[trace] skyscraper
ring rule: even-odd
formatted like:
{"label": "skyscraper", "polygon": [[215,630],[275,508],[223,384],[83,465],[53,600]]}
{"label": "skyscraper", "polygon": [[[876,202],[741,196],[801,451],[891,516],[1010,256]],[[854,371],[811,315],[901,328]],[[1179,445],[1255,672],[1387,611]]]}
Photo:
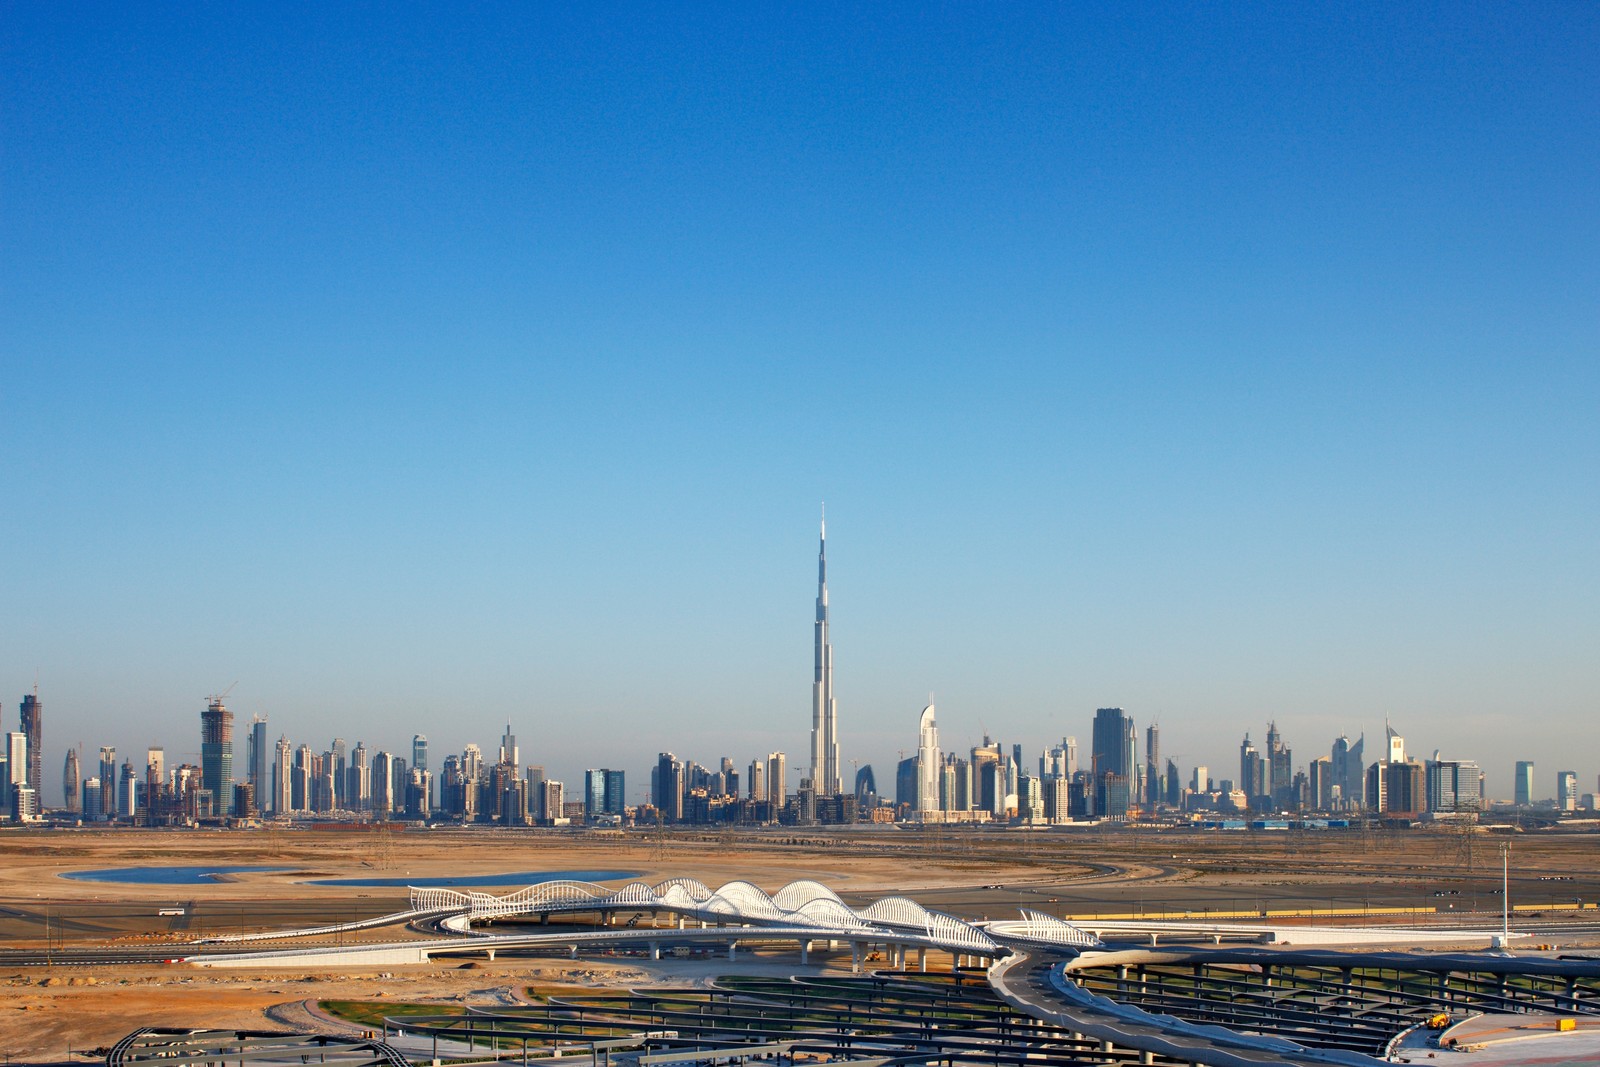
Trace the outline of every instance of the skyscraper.
{"label": "skyscraper", "polygon": [[271,790],[270,765],[266,728],[268,720],[262,715],[253,715],[250,724],[250,732],[247,738],[247,756],[246,775],[258,807],[263,811],[270,811],[268,797]]}
{"label": "skyscraper", "polygon": [[28,748],[25,767],[25,785],[35,791],[35,796],[42,803],[42,725],[43,705],[37,698],[37,686],[34,693],[22,697],[20,722],[21,732],[26,736]]}
{"label": "skyscraper", "polygon": [[767,799],[773,806],[774,816],[785,806],[788,798],[787,785],[786,754],[782,752],[769,753],[767,761],[766,790]]}
{"label": "skyscraper", "polygon": [[511,727],[508,721],[500,746],[498,763],[502,765],[508,765],[514,768],[520,765],[520,755],[515,735],[511,731]]}
{"label": "skyscraper", "polygon": [[428,755],[428,741],[425,735],[418,734],[413,736],[412,745],[412,755],[411,766],[413,770],[429,770]]}
{"label": "skyscraper", "polygon": [[1274,721],[1268,724],[1267,749],[1265,760],[1268,781],[1266,790],[1271,796],[1274,807],[1281,811],[1293,810],[1297,805],[1297,799],[1294,795],[1292,765],[1292,751],[1284,744]]}
{"label": "skyscraper", "polygon": [[232,735],[233,715],[223,704],[220,696],[208,697],[207,709],[202,713],[202,787],[211,792],[214,813],[220,816],[231,813],[233,788],[232,749]]}
{"label": "skyscraper", "polygon": [[934,705],[930,703],[922,710],[919,721],[919,746],[918,750],[916,810],[925,814],[940,810],[940,783],[941,761]]}
{"label": "skyscraper", "polygon": [[9,732],[4,735],[5,744],[3,756],[5,770],[3,783],[0,783],[0,820],[11,816],[15,797],[19,791],[28,788],[26,781],[28,761],[28,748],[26,732]]}
{"label": "skyscraper", "polygon": [[625,771],[617,769],[602,769],[605,781],[605,814],[620,816],[625,815],[626,803],[626,782]]}
{"label": "skyscraper", "polygon": [[1442,760],[1438,751],[1424,766],[1424,785],[1427,811],[1438,813],[1472,813],[1481,810],[1481,771],[1475,762],[1468,760]]}
{"label": "skyscraper", "polygon": [[66,810],[74,815],[81,810],[81,798],[79,794],[81,776],[80,759],[76,748],[69,748],[65,758],[63,773],[63,786]]}
{"label": "skyscraper", "polygon": [[1577,776],[1575,771],[1562,771],[1557,773],[1556,792],[1556,804],[1559,811],[1576,811],[1578,803]]}
{"label": "skyscraper", "polygon": [[605,773],[604,769],[587,769],[584,773],[584,794],[585,816],[587,820],[593,821],[606,810]]}
{"label": "skyscraper", "polygon": [[287,736],[281,736],[275,746],[272,768],[270,805],[264,801],[260,802],[264,810],[269,810],[274,815],[283,815],[293,810],[291,744]]}
{"label": "skyscraper", "polygon": [[1132,778],[1135,765],[1135,756],[1132,743],[1133,729],[1132,719],[1119,708],[1098,708],[1093,723],[1092,744],[1092,772],[1097,776],[1108,773],[1120,774],[1128,779]]}
{"label": "skyscraper", "polygon": [[1534,771],[1535,765],[1533,761],[1517,761],[1515,765],[1514,794],[1514,803],[1518,806],[1531,806],[1534,788]]}
{"label": "skyscraper", "polygon": [[112,819],[116,818],[116,749],[112,747],[101,747],[99,761],[99,778],[101,794],[99,810],[103,818]]}
{"label": "skyscraper", "polygon": [[1162,782],[1158,772],[1159,750],[1159,726],[1151,723],[1146,729],[1146,776],[1145,803],[1153,810],[1163,795]]}
{"label": "skyscraper", "polygon": [[1262,762],[1258,751],[1250,740],[1247,732],[1240,746],[1240,778],[1239,789],[1243,791],[1249,803],[1254,807],[1263,791],[1265,777]]}
{"label": "skyscraper", "polygon": [[825,517],[820,525],[818,584],[814,630],[814,667],[813,716],[811,742],[811,775],[819,795],[833,796],[842,792],[839,765],[839,755],[835,698],[833,694],[833,656],[829,632],[829,621],[825,547]]}

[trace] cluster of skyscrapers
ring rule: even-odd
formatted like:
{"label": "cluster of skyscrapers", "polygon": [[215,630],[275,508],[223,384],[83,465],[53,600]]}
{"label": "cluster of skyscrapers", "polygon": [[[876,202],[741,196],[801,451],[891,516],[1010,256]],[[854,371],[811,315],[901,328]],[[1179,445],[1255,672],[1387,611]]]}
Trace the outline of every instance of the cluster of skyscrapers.
{"label": "cluster of skyscrapers", "polygon": [[[1081,761],[1075,737],[1065,737],[1026,760],[1022,744],[1003,745],[987,736],[966,754],[941,751],[934,705],[919,713],[916,751],[898,763],[893,800],[880,796],[872,766],[859,766],[852,791],[844,791],[833,677],[824,521],[819,535],[810,757],[791,792],[787,756],[779,750],[750,761],[742,774],[732,759],[723,756],[715,769],[662,752],[651,769],[648,798],[628,803],[625,771],[599,767],[584,771],[581,794],[573,798],[537,764],[524,765],[509,723],[492,761],[476,743],[444,758],[435,778],[425,735],[413,736],[409,757],[335,737],[324,751],[268,736],[266,718],[254,715],[245,736],[243,775],[234,768],[234,717],[220,696],[209,697],[201,714],[200,763],[168,766],[163,748],[148,748],[141,767],[101,747],[97,767],[85,768],[78,748],[66,751],[61,814],[69,819],[165,825],[229,818],[401,818],[512,825],[619,824],[840,824],[861,821],[1065,823],[1204,813],[1453,816],[1475,813],[1485,806],[1484,775],[1471,760],[1408,758],[1403,738],[1387,727],[1382,757],[1367,765],[1363,739],[1336,738],[1329,752],[1298,768],[1274,722],[1259,749],[1247,734],[1240,746],[1238,777],[1213,779],[1207,766],[1195,766],[1185,785],[1175,759],[1161,759],[1159,726],[1146,726],[1142,754],[1133,718],[1118,707],[1100,708],[1093,717],[1090,748]],[[19,731],[7,732],[0,756],[0,816],[26,822],[42,816],[43,705],[36,690],[22,699]],[[1555,809],[1594,807],[1594,795],[1579,796],[1576,771],[1557,775]],[[1515,804],[1536,805],[1532,762],[1516,764]]]}

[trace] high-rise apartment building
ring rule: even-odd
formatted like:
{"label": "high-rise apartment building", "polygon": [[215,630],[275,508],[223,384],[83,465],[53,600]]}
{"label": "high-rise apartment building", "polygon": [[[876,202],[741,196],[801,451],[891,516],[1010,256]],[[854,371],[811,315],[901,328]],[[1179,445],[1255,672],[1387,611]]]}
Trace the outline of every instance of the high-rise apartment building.
{"label": "high-rise apartment building", "polygon": [[663,821],[680,822],[684,818],[685,767],[671,752],[659,753],[654,779],[653,801]]}
{"label": "high-rise apartment building", "polygon": [[842,792],[839,764],[839,748],[837,732],[837,710],[833,690],[833,653],[829,631],[829,609],[826,579],[826,527],[823,519],[820,529],[818,571],[818,590],[814,628],[814,674],[810,772],[817,794],[834,797]]}
{"label": "high-rise apartment building", "polygon": [[293,783],[292,744],[286,736],[280,736],[275,746],[271,772],[271,789],[270,802],[262,802],[263,809],[275,815],[284,815],[294,810],[293,799]]}
{"label": "high-rise apartment building", "polygon": [[789,795],[787,789],[787,763],[785,753],[780,751],[769,754],[766,763],[766,793],[775,817],[787,803]]}
{"label": "high-rise apartment building", "polygon": [[1533,803],[1534,787],[1534,773],[1535,765],[1533,761],[1517,761],[1515,765],[1514,786],[1514,803],[1518,806],[1528,807]]}
{"label": "high-rise apartment building", "polygon": [[349,780],[347,790],[351,809],[357,811],[372,811],[373,784],[371,764],[368,749],[363,742],[358,742],[351,753],[350,765],[348,770]]}
{"label": "high-rise apartment building", "polygon": [[395,791],[396,757],[384,749],[372,757],[370,773],[371,793],[371,810],[381,818],[386,817],[395,811]]}
{"label": "high-rise apartment building", "polygon": [[329,769],[333,782],[333,806],[340,810],[350,810],[351,806],[348,801],[348,785],[349,781],[348,770],[347,747],[344,739],[335,737],[330,746],[331,765]]}
{"label": "high-rise apartment building", "polygon": [[211,793],[214,813],[219,816],[227,815],[231,810],[233,795],[233,753],[232,742],[233,714],[224,705],[220,696],[213,696],[208,699],[206,710],[202,712],[202,742],[201,747],[202,787]]}

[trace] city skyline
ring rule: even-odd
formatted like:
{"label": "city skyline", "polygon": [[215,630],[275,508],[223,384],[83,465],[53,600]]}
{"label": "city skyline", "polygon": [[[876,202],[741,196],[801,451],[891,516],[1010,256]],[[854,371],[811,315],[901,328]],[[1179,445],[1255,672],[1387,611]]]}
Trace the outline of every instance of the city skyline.
{"label": "city skyline", "polygon": [[1380,732],[1384,718],[1481,764],[1504,793],[1517,758],[1551,769],[1600,765],[1600,496],[1600,376],[1597,14],[1589,7],[1094,10],[1055,6],[860,10],[396,9],[382,17],[231,6],[74,10],[21,3],[8,9],[0,182],[0,407],[8,430],[0,498],[11,511],[0,583],[0,694],[14,726],[19,696],[41,683],[48,798],[68,742],[135,752],[154,742],[199,763],[195,703],[241,678],[231,706],[298,740],[327,730],[402,754],[417,731],[440,753],[492,742],[510,718],[528,751],[567,753],[566,781],[587,767],[648,767],[657,751],[808,756],[809,562],[818,500],[834,519],[828,639],[840,651],[829,696],[843,709],[839,776],[869,760],[883,785],[915,712],[936,694],[942,743],[966,749],[987,731],[1032,743],[1086,733],[1094,708],[1122,706],[1186,764],[1231,765],[1241,732],[1274,721],[1295,744]]}
{"label": "city skyline", "polygon": [[[791,765],[796,780],[781,783],[789,793],[808,780],[814,781],[817,795],[835,795],[848,791],[842,775],[833,684],[833,665],[827,577],[827,531],[825,515],[819,524],[817,590],[813,628],[813,671],[810,733],[811,766]],[[275,744],[270,738],[271,716],[252,711],[245,748],[237,753],[246,772],[234,776],[233,711],[222,703],[233,685],[225,693],[207,695],[201,719],[201,741],[197,753],[182,752],[175,763],[191,762],[199,768],[205,788],[223,796],[219,813],[232,812],[232,791],[217,788],[220,782],[238,783],[251,780],[251,768],[264,779],[269,742],[275,745],[282,759],[289,750],[317,751],[305,738],[280,733]],[[1137,724],[1134,715],[1117,706],[1097,708],[1087,730],[1090,774],[1096,776],[1109,770],[1137,788],[1143,775],[1146,786],[1130,793],[1132,804],[1160,795],[1154,779],[1166,770],[1158,755],[1160,722],[1146,722],[1145,762],[1139,760]],[[1295,765],[1273,718],[1266,723],[1265,755],[1258,759],[1247,726],[1240,749],[1241,771],[1235,781],[1247,796],[1253,796],[1249,761],[1258,760],[1256,783],[1276,780],[1278,800],[1291,774],[1315,770],[1308,765],[1319,756],[1311,755]],[[593,758],[579,771],[567,753],[541,750],[525,764],[512,722],[508,718],[499,745],[499,762],[520,768],[537,762],[543,777],[563,783],[571,781],[585,798],[593,794],[590,776],[602,772]],[[1507,774],[1508,788],[1499,791],[1487,772],[1489,762],[1451,747],[1448,737],[1426,747],[1443,759],[1465,759],[1485,768],[1486,799],[1512,799],[1524,804],[1543,798],[1535,777],[1527,779],[1527,769],[1539,762],[1514,753],[1515,775]],[[43,729],[43,707],[36,681],[34,690],[21,697],[18,738],[26,737],[26,785],[34,789],[41,805],[53,806],[38,780],[41,761],[38,739]],[[1574,783],[1589,780],[1588,765],[1578,772],[1565,769],[1574,764],[1570,746],[1562,754],[1563,765],[1550,798],[1570,800],[1584,792]],[[920,734],[914,750],[919,761],[940,749],[932,702],[920,711]],[[1169,759],[1185,781],[1199,768],[1212,768],[1212,781],[1226,781],[1227,761],[1196,757],[1184,766],[1176,756]],[[1334,769],[1334,781],[1349,796],[1364,778],[1366,767],[1358,756],[1350,770]],[[427,770],[428,739],[424,732],[415,732],[409,742],[412,768]],[[1378,754],[1381,761],[1404,760],[1401,742],[1386,713],[1383,727],[1390,751]],[[1010,737],[1017,750],[1044,757],[1056,738],[1030,738],[1024,743]],[[917,789],[925,811],[927,783],[937,781],[939,771],[919,764]],[[1332,764],[1338,764],[1349,736],[1342,732],[1328,746]],[[851,757],[853,767],[893,767],[894,762],[881,756],[877,759]],[[633,754],[619,761],[616,747],[608,747],[606,761],[636,766],[649,763]],[[101,746],[101,777],[109,763],[114,768],[117,745]],[[635,791],[625,802],[644,803],[651,794],[635,775]],[[380,742],[368,748],[363,737],[355,740],[358,750],[387,754],[391,751]],[[1223,739],[1209,735],[1202,744],[1213,755]],[[337,748],[341,765],[346,737],[336,736],[328,741]],[[662,737],[657,758],[665,758],[674,746]],[[979,748],[976,738],[967,745],[948,749],[952,754]],[[990,745],[990,727],[980,725],[981,745]],[[69,766],[62,781],[74,779],[71,754],[66,756]],[[623,802],[612,797],[604,803],[606,812]],[[165,753],[165,742],[152,742],[147,748]],[[475,747],[474,740],[465,740],[453,752]],[[1058,735],[1075,744],[1077,731]],[[737,766],[746,753],[734,753],[731,764]],[[641,738],[633,746],[652,747],[652,742]],[[727,767],[729,752],[715,754]],[[1356,752],[1366,731],[1358,730]],[[1006,737],[1005,727],[994,724],[1001,737]],[[62,799],[69,807],[79,798]],[[685,747],[680,735],[676,747]],[[407,749],[401,745],[399,759]]]}
{"label": "city skyline", "polygon": [[[1311,774],[1312,797],[1318,796],[1318,774],[1332,774],[1332,784],[1343,788],[1345,798],[1371,787],[1362,784],[1366,771],[1386,762],[1463,761],[1473,767],[1484,767],[1484,801],[1516,802],[1518,805],[1554,800],[1569,810],[1587,791],[1593,767],[1575,763],[1568,755],[1554,772],[1546,769],[1553,786],[1546,791],[1540,784],[1536,760],[1515,759],[1515,774],[1503,789],[1488,773],[1489,761],[1439,743],[1439,738],[1414,739],[1409,753],[1405,741],[1386,717],[1382,744],[1374,746],[1375,764],[1367,764],[1360,755],[1365,739],[1364,730],[1352,742],[1346,734],[1322,746],[1313,740],[1301,740],[1300,759],[1293,758],[1294,745],[1284,742],[1275,720],[1266,723],[1265,747],[1260,753],[1251,743],[1249,726],[1239,747],[1239,763],[1182,761],[1182,754],[1164,757],[1157,752],[1158,723],[1146,724],[1145,763],[1137,757],[1137,723],[1130,712],[1118,707],[1098,707],[1084,734],[1089,740],[1081,768],[1093,776],[1112,772],[1135,787],[1145,777],[1145,791],[1131,791],[1130,802],[1137,807],[1142,796],[1152,803],[1164,794],[1154,782],[1197,780],[1201,771],[1215,788],[1218,782],[1233,782],[1248,797],[1271,791],[1275,802],[1290,810],[1293,807],[1282,792],[1290,778]],[[197,781],[216,793],[216,783],[225,780],[234,784],[265,778],[270,744],[283,760],[297,750],[313,755],[324,742],[280,733],[274,742],[269,733],[271,718],[253,712],[246,737],[247,747],[239,753],[243,771],[232,771],[235,756],[231,744],[234,709],[227,708],[217,694],[206,697],[200,719],[201,742],[196,752],[184,751],[180,741],[171,764],[193,766]],[[499,747],[499,762],[521,769],[537,768],[541,779],[573,784],[589,796],[589,777],[600,770],[609,776],[613,772],[587,765],[582,770],[560,752],[525,753],[517,742],[513,723],[506,723]],[[993,738],[984,730],[980,744],[998,751],[1010,744],[1021,764],[1014,773],[1041,773],[1060,756],[1070,765],[1078,746],[1076,733],[1041,739],[1020,740],[1005,731]],[[21,705],[34,730],[6,734],[19,746],[24,770],[8,771],[8,777],[39,765],[40,750],[32,743],[42,725],[44,703],[36,693],[25,694]],[[912,751],[918,761],[941,749],[931,703],[920,711],[920,734]],[[170,745],[163,740],[123,751],[123,760],[142,773],[133,756],[146,751],[156,754],[156,777],[161,778]],[[366,745],[366,738],[355,738],[355,767],[371,755],[404,759],[408,750],[402,743],[397,754],[380,742]],[[708,766],[718,759],[725,771],[738,766],[747,753],[696,751],[685,762]],[[429,740],[424,733],[413,733],[409,741],[410,768],[430,771]],[[634,791],[622,802],[613,795],[605,804],[610,813],[618,803],[645,804],[653,793],[636,774]],[[79,772],[75,757],[85,747],[80,743],[64,751],[67,765],[65,781],[87,782],[92,775]],[[792,795],[810,776],[809,767],[790,766],[783,788]],[[100,778],[104,780],[106,767],[116,768],[119,745],[100,745]],[[335,735],[326,742],[343,767],[350,739]],[[916,788],[920,796],[937,774],[919,764]],[[483,752],[483,746],[468,740],[453,750],[444,749],[452,763],[462,751]],[[978,754],[980,743],[943,747],[952,758],[969,749]],[[759,754],[751,766],[782,765],[780,748],[764,764]],[[48,790],[34,794],[50,809],[58,806]],[[615,746],[603,762],[633,764],[617,759]],[[851,759],[856,767],[874,767],[874,760]],[[69,810],[79,798],[75,794],[63,794]],[[1355,755],[1349,768],[1343,767],[1345,750]],[[876,764],[886,771],[895,764],[889,759]],[[1238,766],[1238,774],[1229,779],[1229,767]],[[657,758],[672,754],[664,748]],[[1033,770],[1035,757],[1041,770]]]}

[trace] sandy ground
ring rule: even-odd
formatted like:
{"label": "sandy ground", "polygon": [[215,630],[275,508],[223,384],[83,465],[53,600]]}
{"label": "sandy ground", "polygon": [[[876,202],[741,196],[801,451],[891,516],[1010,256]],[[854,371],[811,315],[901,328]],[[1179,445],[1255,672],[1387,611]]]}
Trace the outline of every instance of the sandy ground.
{"label": "sandy ground", "polygon": [[[754,879],[770,892],[795,879],[816,878],[843,892],[897,892],[1038,874],[1034,860],[970,860],[954,855],[909,855],[892,839],[846,847],[801,838],[727,839],[715,836],[653,840],[647,835],[502,833],[474,830],[355,832],[296,830],[170,832],[125,830],[23,833],[0,835],[0,899],[77,899],[166,900],[199,892],[207,899],[247,899],[286,893],[301,899],[404,894],[404,890],[308,885],[311,879],[435,876],[541,870],[620,870],[649,883],[672,877],[694,877],[714,887],[734,879]],[[205,887],[110,884],[59,878],[65,872],[129,866],[201,866],[285,866],[286,871],[241,873]],[[1075,865],[1065,857],[1053,865],[1070,871]]]}
{"label": "sandy ground", "polygon": [[[749,953],[733,968],[724,960],[686,961],[578,961],[573,963],[537,961],[474,962],[470,969],[435,964],[348,973],[308,973],[304,969],[237,974],[144,969],[72,973],[86,969],[19,970],[0,977],[0,1059],[27,1062],[99,1059],[105,1048],[140,1026],[208,1027],[226,1029],[285,1029],[267,1015],[268,1009],[311,1001],[347,999],[492,1006],[518,1003],[531,988],[543,993],[568,989],[621,988],[663,984],[703,984],[730,972],[789,976],[798,970],[792,957],[766,960]],[[850,972],[847,952],[828,966],[841,975]]]}
{"label": "sandy ground", "polygon": [[[1048,834],[866,833],[831,839],[813,834],[557,834],[451,830],[386,832],[270,829],[247,831],[0,831],[0,948],[38,948],[43,915],[55,922],[55,944],[86,945],[185,939],[172,920],[157,920],[157,902],[186,901],[194,912],[283,928],[282,917],[371,915],[404,906],[405,889],[307,885],[309,878],[427,876],[561,870],[622,869],[647,882],[688,875],[714,886],[743,877],[772,892],[793,879],[816,878],[854,900],[903,892],[959,914],[1015,914],[1017,906],[1142,907],[1297,899],[1357,900],[1378,887],[1413,903],[1436,902],[1435,886],[1460,886],[1494,908],[1499,898],[1482,895],[1499,884],[1498,841],[1478,840],[1475,861],[1459,835],[1357,834],[1288,838],[1269,835],[1172,835],[1137,832]],[[0,1057],[13,1061],[58,1061],[73,1051],[106,1046],[141,1025],[278,1029],[266,1009],[310,1000],[378,998],[495,1003],[532,984],[631,986],[657,980],[704,979],[729,970],[725,961],[679,961],[663,972],[642,961],[575,963],[523,959],[452,970],[435,965],[341,974],[202,972],[171,968],[21,967],[0,973]],[[1518,838],[1513,850],[1518,900],[1540,892],[1549,900],[1600,897],[1600,834]],[[128,885],[65,880],[64,872],[117,866],[272,865],[286,868],[195,886]],[[764,963],[753,953],[740,962],[791,974],[793,958]]]}

